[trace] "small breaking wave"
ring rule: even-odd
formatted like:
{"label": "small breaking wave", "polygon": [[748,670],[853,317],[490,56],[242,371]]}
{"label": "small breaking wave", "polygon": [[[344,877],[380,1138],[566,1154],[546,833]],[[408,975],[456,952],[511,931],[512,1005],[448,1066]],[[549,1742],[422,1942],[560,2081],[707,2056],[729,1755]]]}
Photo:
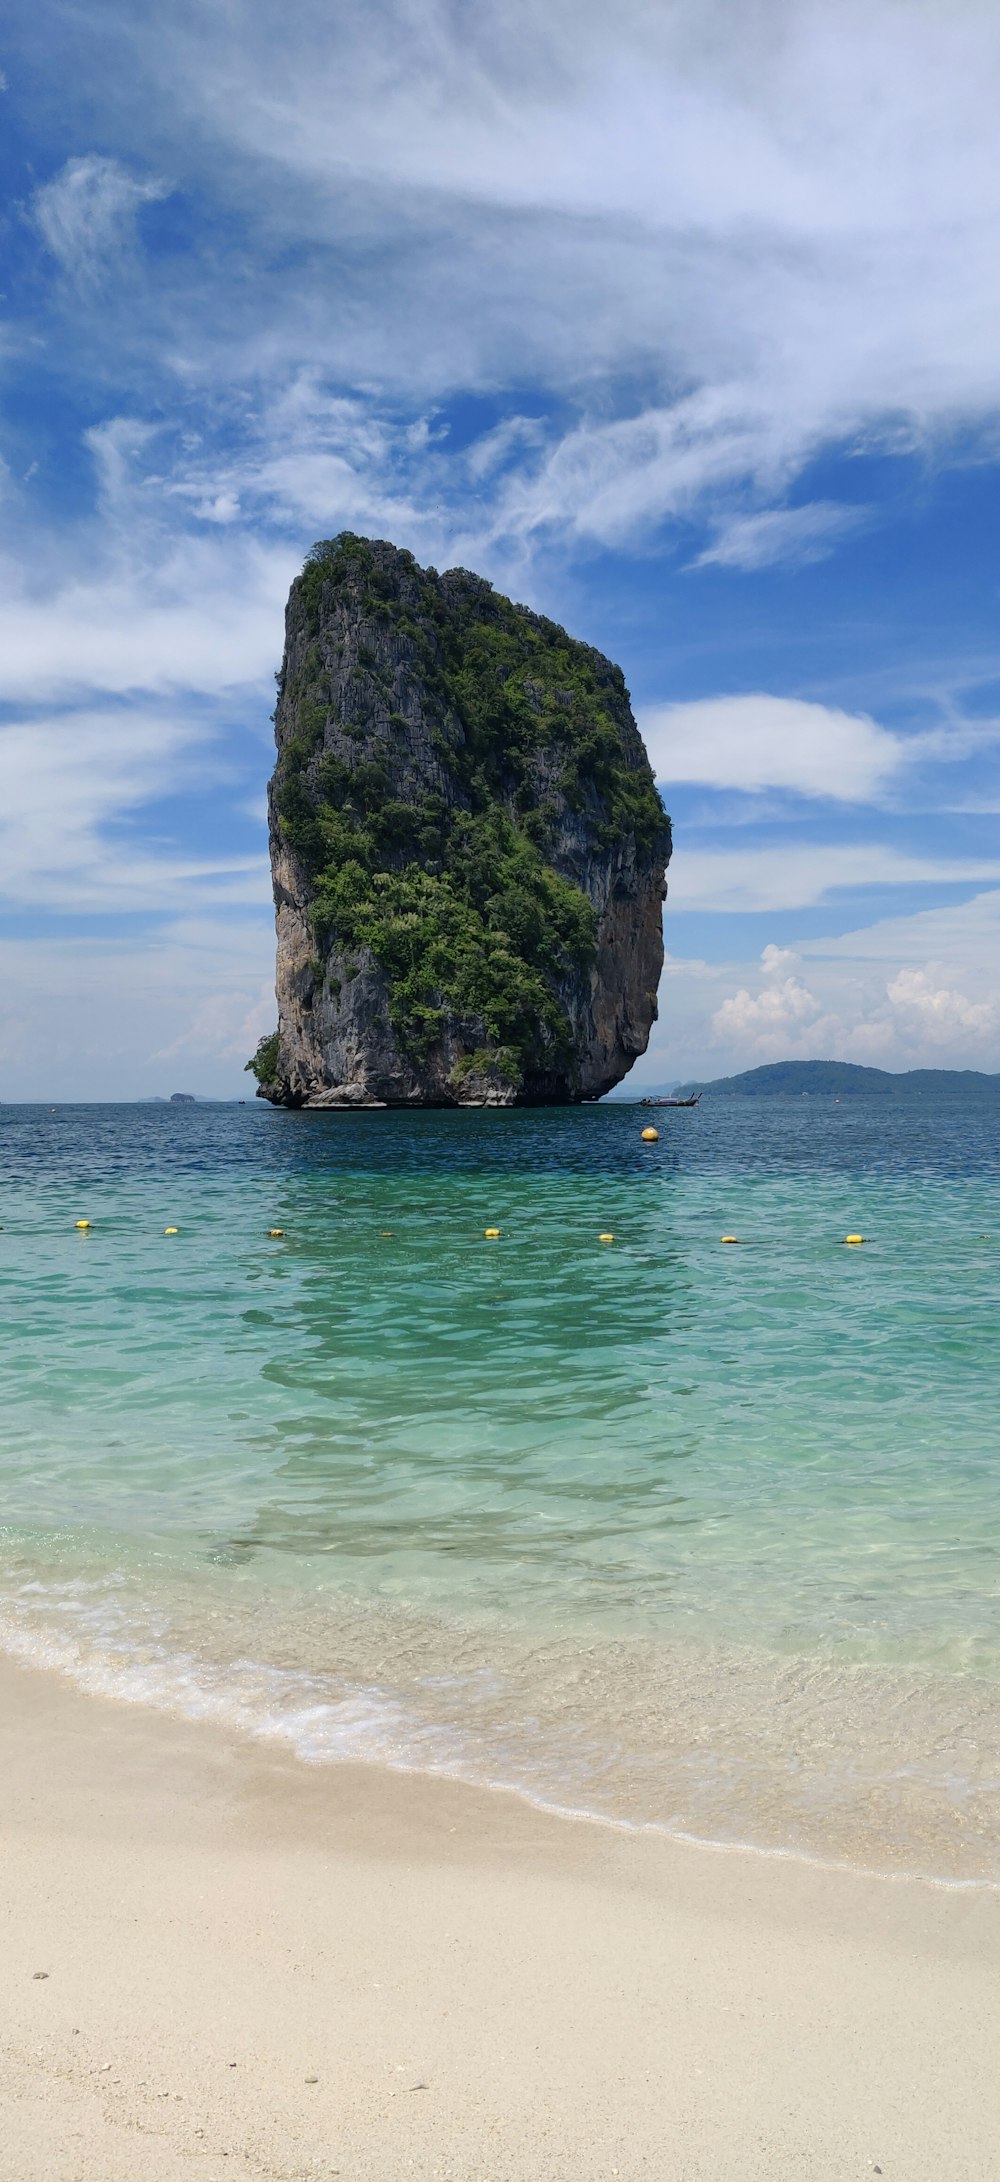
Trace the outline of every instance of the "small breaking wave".
{"label": "small breaking wave", "polygon": [[0,1608],[0,1648],[27,1666],[58,1673],[92,1696],[155,1709],[285,1749],[309,1767],[348,1763],[435,1775],[515,1795],[554,1814],[698,1843],[963,1886],[1000,1883],[1000,1691],[966,1677],[945,1681],[745,1652],[585,1641],[507,1630],[461,1629],[376,1604],[328,1600],[322,1611],[231,1598],[226,1612],[182,1584],[160,1598],[121,1571],[114,1578],[28,1579],[9,1586]]}

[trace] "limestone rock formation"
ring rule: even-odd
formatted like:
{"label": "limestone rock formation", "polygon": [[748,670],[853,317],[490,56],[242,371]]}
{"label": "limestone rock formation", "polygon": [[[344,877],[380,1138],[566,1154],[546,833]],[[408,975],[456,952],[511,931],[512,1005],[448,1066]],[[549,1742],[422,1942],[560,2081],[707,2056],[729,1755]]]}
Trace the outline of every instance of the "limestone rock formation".
{"label": "limestone rock formation", "polygon": [[531,1104],[596,1099],[620,1081],[648,1043],[663,955],[661,912],[671,834],[618,668],[551,622],[507,600],[472,573],[421,569],[405,551],[347,533],[316,548],[290,592],[276,714],[277,762],[270,789],[270,841],[276,912],[279,1027],[250,1064],[264,1098],[294,1106]]}

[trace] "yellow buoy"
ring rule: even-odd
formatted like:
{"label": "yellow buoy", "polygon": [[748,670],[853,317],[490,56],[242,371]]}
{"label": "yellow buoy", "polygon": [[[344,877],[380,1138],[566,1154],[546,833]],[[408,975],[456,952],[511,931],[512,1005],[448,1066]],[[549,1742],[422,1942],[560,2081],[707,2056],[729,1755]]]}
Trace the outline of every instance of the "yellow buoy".
{"label": "yellow buoy", "polygon": [[598,1240],[605,1244],[614,1242],[615,1238],[611,1232],[600,1233]]}
{"label": "yellow buoy", "polygon": [[652,1127],[648,1127],[642,1130],[642,1141],[651,1143],[658,1141],[658,1131]]}
{"label": "yellow buoy", "polygon": [[164,1229],[164,1235],[176,1235],[179,1231],[176,1226],[169,1226]]}
{"label": "yellow buoy", "polygon": [[284,1231],[279,1228],[272,1228],[267,1231],[270,1239],[279,1239],[283,1237]]}
{"label": "yellow buoy", "polygon": [[720,1239],[723,1244],[738,1244],[738,1238],[734,1235],[727,1235],[722,1236]]}
{"label": "yellow buoy", "polygon": [[75,1225],[78,1230],[86,1230],[90,1228],[91,1223],[85,1219],[81,1219],[76,1222]]}
{"label": "yellow buoy", "polygon": [[862,1234],[853,1233],[847,1235],[845,1239],[845,1243],[850,1246],[855,1246],[863,1244],[865,1240]]}
{"label": "yellow buoy", "polygon": [[498,1228],[492,1227],[485,1229],[484,1234],[486,1239],[499,1239],[502,1231]]}

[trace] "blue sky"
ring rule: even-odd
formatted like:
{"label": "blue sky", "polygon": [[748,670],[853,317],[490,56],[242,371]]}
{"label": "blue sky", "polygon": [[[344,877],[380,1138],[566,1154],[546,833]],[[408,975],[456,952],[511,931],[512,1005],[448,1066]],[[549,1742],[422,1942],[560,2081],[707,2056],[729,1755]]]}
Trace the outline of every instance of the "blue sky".
{"label": "blue sky", "polygon": [[285,592],[311,541],[346,526],[391,538],[437,566],[471,565],[621,662],[675,823],[660,1021],[634,1087],[791,1055],[1000,1069],[1000,535],[1000,287],[998,283],[1000,20],[993,2],[618,0],[337,0],[59,6],[20,5],[3,51],[0,585],[0,1097],[53,1098],[243,1092],[242,1060],[273,1021],[273,940],[263,812]]}

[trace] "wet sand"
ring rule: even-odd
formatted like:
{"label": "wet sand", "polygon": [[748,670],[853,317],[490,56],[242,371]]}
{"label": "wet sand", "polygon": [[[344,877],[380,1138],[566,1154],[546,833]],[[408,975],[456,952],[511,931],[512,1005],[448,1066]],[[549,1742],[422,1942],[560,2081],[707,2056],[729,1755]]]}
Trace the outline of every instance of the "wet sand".
{"label": "wet sand", "polygon": [[509,1796],[359,1766],[312,1768],[200,1726],[82,1695],[54,1676],[5,1664],[0,1669],[3,1989],[0,2172],[4,2182],[148,2182],[251,2175],[457,2182],[587,2182],[602,2176],[673,2182],[844,2182],[880,2171],[888,2182],[971,2182],[995,2176],[1000,2135],[1000,1894],[826,1870],[793,1860],[708,1850],[540,1814]]}

